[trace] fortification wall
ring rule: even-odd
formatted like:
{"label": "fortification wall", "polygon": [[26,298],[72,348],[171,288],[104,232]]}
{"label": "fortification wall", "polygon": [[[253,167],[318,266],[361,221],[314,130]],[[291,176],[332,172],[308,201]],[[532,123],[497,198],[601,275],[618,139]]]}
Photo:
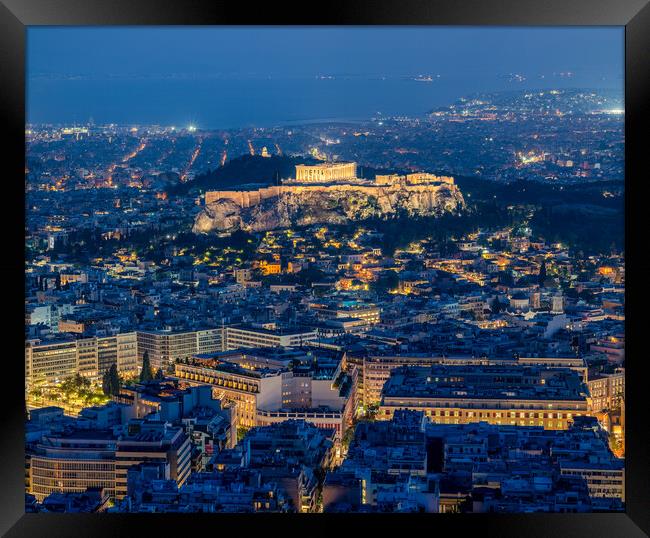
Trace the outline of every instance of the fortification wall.
{"label": "fortification wall", "polygon": [[275,198],[283,194],[306,194],[341,192],[350,192],[363,193],[370,196],[376,196],[402,190],[414,192],[435,192],[444,184],[453,184],[453,178],[441,178],[440,183],[430,183],[412,184],[396,183],[381,185],[350,185],[344,184],[322,185],[286,185],[266,187],[255,191],[209,191],[205,193],[205,203],[208,204],[223,199],[231,200],[242,208],[249,208],[259,204],[268,199]]}
{"label": "fortification wall", "polygon": [[231,200],[241,207],[244,208],[252,207],[259,204],[264,200],[277,197],[279,196],[281,187],[277,186],[271,186],[252,191],[209,191],[205,193],[205,203],[209,204],[220,199],[227,199]]}

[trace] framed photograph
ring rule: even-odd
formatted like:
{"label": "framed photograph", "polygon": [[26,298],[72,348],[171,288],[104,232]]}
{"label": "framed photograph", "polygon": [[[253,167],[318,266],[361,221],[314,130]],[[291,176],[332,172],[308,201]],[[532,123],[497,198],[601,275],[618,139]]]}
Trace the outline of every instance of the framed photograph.
{"label": "framed photograph", "polygon": [[498,536],[643,537],[650,531],[650,505],[643,338],[648,300],[644,182],[650,84],[650,9],[646,0],[547,2],[436,1],[362,2],[316,6],[313,14],[294,7],[205,2],[3,1],[2,88],[7,130],[5,277],[8,301],[5,403],[0,530],[8,536],[95,536],[249,532],[321,535],[401,532]]}

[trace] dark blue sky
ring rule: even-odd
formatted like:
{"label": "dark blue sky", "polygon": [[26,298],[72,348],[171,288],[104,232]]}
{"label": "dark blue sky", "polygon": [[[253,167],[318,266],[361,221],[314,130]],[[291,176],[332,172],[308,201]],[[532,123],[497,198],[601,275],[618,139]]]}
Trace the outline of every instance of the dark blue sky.
{"label": "dark blue sky", "polygon": [[[97,122],[142,122],[161,123],[194,121],[214,127],[272,123],[276,121],[331,117],[362,117],[371,112],[414,114],[471,91],[571,85],[622,89],[624,58],[623,28],[586,28],[340,27],[253,28],[213,27],[33,27],[28,29],[27,67],[28,71],[28,117],[31,122],[85,121],[92,115]],[[315,75],[352,75],[355,81],[315,87]],[[425,73],[441,75],[435,84],[407,83],[401,78]],[[382,76],[402,82],[371,86],[368,78]],[[511,73],[524,74],[526,81],[513,82],[505,76]],[[572,78],[560,77],[558,72],[573,72]],[[349,100],[338,94],[347,92]]]}

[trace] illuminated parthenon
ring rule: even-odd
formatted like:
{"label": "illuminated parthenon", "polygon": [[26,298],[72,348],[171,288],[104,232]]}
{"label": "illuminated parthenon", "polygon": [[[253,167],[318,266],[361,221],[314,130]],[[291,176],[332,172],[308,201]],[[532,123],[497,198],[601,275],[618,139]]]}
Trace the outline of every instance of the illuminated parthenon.
{"label": "illuminated parthenon", "polygon": [[240,207],[245,208],[256,206],[265,200],[278,197],[284,194],[298,194],[306,192],[348,191],[376,196],[397,190],[406,189],[412,192],[432,192],[444,185],[454,185],[454,178],[446,176],[438,176],[430,173],[420,172],[403,175],[394,174],[378,175],[373,179],[364,179],[356,176],[357,163],[350,163],[321,163],[317,165],[296,165],[296,173],[295,178],[283,179],[281,185],[273,185],[254,190],[239,190],[209,191],[205,193],[205,201],[206,205],[225,199],[231,200]]}
{"label": "illuminated parthenon", "polygon": [[310,182],[321,183],[351,179],[356,179],[357,166],[356,163],[324,163],[316,165],[296,165],[296,180],[303,183]]}
{"label": "illuminated parthenon", "polygon": [[454,184],[453,178],[446,176],[438,176],[430,173],[420,172],[403,175],[394,174],[382,175],[377,175],[374,180],[363,179],[357,176],[357,163],[351,162],[342,162],[340,163],[321,163],[314,165],[296,165],[295,178],[282,180],[284,184],[318,184],[339,183],[385,185],[395,185],[399,184],[414,185],[441,183]]}

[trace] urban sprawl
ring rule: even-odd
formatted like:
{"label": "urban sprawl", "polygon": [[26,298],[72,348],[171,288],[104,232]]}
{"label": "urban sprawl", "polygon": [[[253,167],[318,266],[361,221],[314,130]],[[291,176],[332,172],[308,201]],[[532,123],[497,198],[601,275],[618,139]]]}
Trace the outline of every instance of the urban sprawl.
{"label": "urban sprawl", "polygon": [[625,510],[625,346],[623,220],[623,125],[620,105],[592,90],[548,90],[475,96],[417,118],[373,118],[365,122],[223,130],[195,126],[35,125],[27,126],[25,324],[26,511],[63,512],[583,512]]}

